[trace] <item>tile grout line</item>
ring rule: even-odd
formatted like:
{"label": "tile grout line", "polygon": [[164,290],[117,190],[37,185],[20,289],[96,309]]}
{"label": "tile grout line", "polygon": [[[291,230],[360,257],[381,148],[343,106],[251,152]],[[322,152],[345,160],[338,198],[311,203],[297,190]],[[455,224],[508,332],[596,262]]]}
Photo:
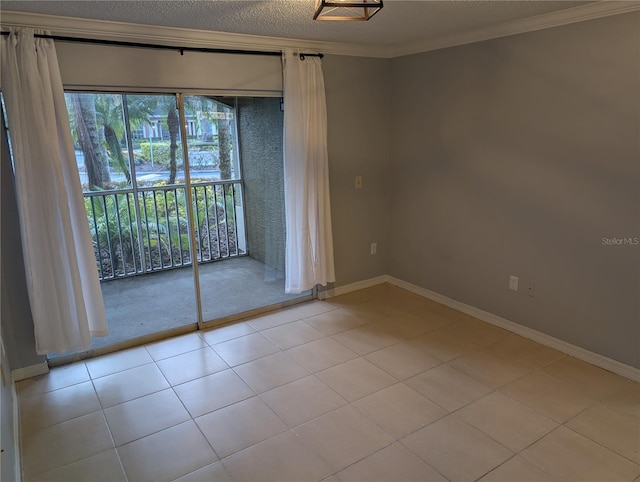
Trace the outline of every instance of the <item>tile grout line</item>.
{"label": "tile grout line", "polygon": [[[522,365],[527,368],[527,372],[517,377],[498,387],[489,386],[492,391],[476,400],[470,402],[462,406],[451,412],[426,396],[419,392],[416,393],[438,406],[443,408],[447,414],[410,433],[413,433],[422,430],[432,424],[452,414],[453,416],[467,406],[495,393],[499,393],[505,396],[519,404],[523,405],[537,414],[548,418],[558,425],[549,432],[541,436],[527,446],[516,452],[505,446],[490,435],[463,420],[458,417],[455,419],[490,438],[514,454],[484,474],[479,477],[482,477],[494,470],[520,454],[550,434],[555,432],[563,427],[610,452],[624,458],[637,466],[637,462],[598,442],[590,437],[583,435],[566,425],[580,415],[597,406],[602,406],[602,400],[608,395],[592,395],[579,383],[571,383],[556,377],[542,369],[565,358],[568,355],[564,355],[556,359],[536,367],[532,367],[528,365]],[[518,381],[534,373],[540,373],[548,376],[560,383],[578,390],[586,394],[589,401],[587,406],[571,416],[566,420],[559,422],[550,418],[535,407],[533,407],[526,403],[513,398],[506,393],[502,391],[507,385]],[[143,346],[165,381],[172,390],[173,394],[177,397],[186,412],[190,417],[188,421],[194,422],[198,428],[199,432],[204,436],[212,450],[220,462],[223,460],[219,456],[191,414],[187,409],[184,403],[175,390],[176,387],[183,384],[172,385],[158,364],[158,362],[208,347],[227,364],[228,368],[211,373],[186,382],[192,381],[226,370],[230,370],[244,381],[244,380],[234,369],[238,367],[278,353],[284,353],[288,360],[299,365],[286,351],[290,349],[305,345],[314,341],[326,339],[330,339],[349,350],[353,351],[352,349],[332,337],[334,335],[328,335],[324,333],[322,337],[297,344],[286,348],[282,348],[270,340],[263,332],[267,330],[279,327],[283,327],[289,324],[301,321],[310,326],[305,320],[312,317],[340,309],[341,307],[331,310],[290,321],[271,327],[264,328],[256,331],[255,333],[260,333],[262,337],[274,345],[279,350],[271,354],[262,356],[234,366],[230,366],[216,351],[213,345],[211,345],[205,340],[200,332],[196,332],[205,345],[205,346],[179,353],[157,360],[149,352],[146,345]],[[354,403],[364,398],[372,395],[388,388],[386,387],[365,395],[353,401],[346,400],[330,386],[317,377],[317,373],[321,371],[313,371],[306,368],[302,367],[307,373],[305,376],[270,389],[274,390],[295,382],[304,378],[312,376],[324,386],[328,388],[335,394],[339,396],[346,404],[304,422],[307,423],[327,414],[341,409],[348,406],[354,408],[368,420],[375,424],[378,428],[391,437],[393,441],[383,447],[368,455],[335,472],[333,475],[380,451],[396,442],[401,444],[408,449],[400,440],[411,434],[407,434],[401,437],[395,437],[387,432],[381,425],[355,405]],[[463,353],[447,361],[443,361],[435,357],[440,363],[406,379],[400,380],[384,369],[364,358],[368,355],[406,341],[443,328],[458,324],[463,322],[453,322],[425,333],[407,338],[402,338],[394,343],[363,354],[356,353],[357,357],[324,369],[332,368],[359,358],[371,364],[385,373],[391,376],[396,382],[390,386],[401,384],[413,391],[415,391],[404,382],[409,379],[427,372],[435,368],[444,366],[448,366],[452,369],[464,374],[474,380],[484,385],[486,383],[474,376],[451,366],[451,362],[465,356],[468,352]],[[88,414],[81,415],[80,417],[95,413],[98,411],[102,411],[102,416],[107,426],[113,445],[112,449],[116,451],[117,457],[121,467],[124,473],[124,468],[122,464],[112,431],[105,414],[105,408],[102,401],[98,395],[97,389],[95,385],[95,380],[149,364],[150,362],[121,370],[113,373],[94,378],[92,377],[86,362],[81,361],[90,379],[61,387],[28,397],[23,398],[18,394],[18,406],[22,400],[38,396],[44,396],[49,393],[74,386],[88,381],[92,381],[93,392],[97,399],[100,409]],[[288,431],[292,433],[297,437],[294,427],[289,427],[280,417],[265,401],[262,396],[270,390],[268,390],[259,393],[248,385],[255,397],[267,406],[270,412],[274,414],[288,429],[258,443],[263,442]],[[112,406],[117,406],[146,396],[166,390],[166,387],[135,398],[120,403]],[[500,341],[498,340],[484,345],[478,344],[479,349],[485,350],[489,350],[491,346]],[[146,437],[186,422],[185,421],[146,435],[137,439]],[[229,455],[225,458],[257,445],[253,444],[248,447]],[[70,421],[79,417],[75,417],[52,425],[53,426]],[[211,413],[234,404],[232,403],[207,413]],[[66,465],[70,465],[86,458],[98,455],[94,454]],[[226,341],[240,338],[250,334],[244,334]],[[337,333],[343,333],[359,327],[354,327]],[[381,321],[374,321],[359,326],[365,326]],[[415,454],[429,466],[436,470],[419,456]],[[365,300],[360,302],[365,304],[369,300]],[[506,358],[515,361],[512,357],[504,357]],[[614,389],[608,388],[607,393]],[[23,437],[21,436],[21,446]],[[52,470],[57,470],[59,467]],[[318,456],[320,455],[314,451]],[[540,466],[539,468],[544,471]]]}

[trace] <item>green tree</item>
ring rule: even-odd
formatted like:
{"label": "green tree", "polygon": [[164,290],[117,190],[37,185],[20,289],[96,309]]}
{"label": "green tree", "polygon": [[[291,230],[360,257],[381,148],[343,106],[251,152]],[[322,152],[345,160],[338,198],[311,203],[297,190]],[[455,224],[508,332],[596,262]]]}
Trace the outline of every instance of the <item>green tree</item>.
{"label": "green tree", "polygon": [[122,108],[122,98],[120,95],[106,94],[96,94],[95,99],[95,103],[97,119],[103,125],[104,136],[108,151],[116,169],[125,174],[126,179],[128,184],[131,184],[131,176],[127,159],[123,156],[120,140],[123,134],[124,126]]}
{"label": "green tree", "polygon": [[131,96],[116,94],[96,94],[95,99],[96,112],[98,122],[102,124],[106,144],[111,158],[114,162],[114,166],[125,175],[128,184],[131,184],[131,177],[128,159],[123,155],[121,138],[123,139],[125,132],[123,106],[123,102],[126,102],[130,126],[133,130],[143,123],[147,123],[153,112],[156,101],[152,96]]}
{"label": "green tree", "polygon": [[167,117],[167,123],[170,139],[170,165],[169,163],[170,171],[168,184],[174,184],[177,170],[176,153],[178,147],[177,142],[179,127],[179,118],[175,108],[169,107]]}
{"label": "green tree", "polygon": [[97,124],[96,108],[94,94],[71,94],[70,97],[72,105],[73,119],[73,126],[78,143],[83,153],[85,166],[87,172],[89,188],[90,190],[103,189],[106,182],[110,182],[110,177],[108,169],[108,159],[105,150],[101,144]]}
{"label": "green tree", "polygon": [[[186,98],[185,111],[194,115],[198,124],[206,126],[211,124],[215,124],[217,133],[218,143],[218,154],[220,174],[221,180],[227,180],[232,178],[232,158],[233,146],[232,129],[230,117],[233,112],[232,104],[226,104],[224,99],[204,96],[190,96]],[[206,141],[206,135],[203,128],[201,140]],[[226,101],[229,102],[229,97]]]}
{"label": "green tree", "polygon": [[169,158],[169,175],[168,184],[175,184],[177,172],[178,146],[178,140],[180,129],[180,125],[175,96],[164,96],[149,96],[149,99],[153,99],[155,112],[157,114],[167,114],[166,121],[169,134],[170,147]]}
{"label": "green tree", "polygon": [[[219,161],[221,181],[231,179],[231,157],[232,139],[229,119],[220,115],[217,119],[218,137]],[[226,114],[227,110],[223,104],[216,103],[217,111]]]}

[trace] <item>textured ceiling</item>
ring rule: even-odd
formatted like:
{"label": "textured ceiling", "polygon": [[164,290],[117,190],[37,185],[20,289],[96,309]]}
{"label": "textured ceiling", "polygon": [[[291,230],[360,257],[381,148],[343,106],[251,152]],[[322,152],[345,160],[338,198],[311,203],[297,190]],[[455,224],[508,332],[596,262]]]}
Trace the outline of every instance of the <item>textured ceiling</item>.
{"label": "textured ceiling", "polygon": [[174,1],[162,0],[145,1],[135,0],[66,1],[2,0],[0,4],[1,11],[17,11],[143,24],[297,39],[383,47],[401,47],[498,25],[503,23],[591,3],[583,1],[540,1],[526,0],[514,1],[494,0],[438,1],[416,0],[385,0],[384,9],[368,22],[318,22],[312,20],[314,0],[178,0]]}

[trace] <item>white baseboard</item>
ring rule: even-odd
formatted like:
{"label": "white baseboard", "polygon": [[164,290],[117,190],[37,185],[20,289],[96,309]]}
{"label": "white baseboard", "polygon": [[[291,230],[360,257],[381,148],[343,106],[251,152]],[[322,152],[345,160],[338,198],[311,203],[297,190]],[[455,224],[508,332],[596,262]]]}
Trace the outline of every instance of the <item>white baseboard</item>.
{"label": "white baseboard", "polygon": [[49,372],[49,367],[46,361],[37,364],[12,370],[11,374],[14,382],[40,375],[45,374]]}
{"label": "white baseboard", "polygon": [[472,306],[410,283],[388,275],[383,275],[325,291],[319,294],[320,299],[326,299],[386,282],[437,302],[471,316],[547,346],[594,365],[640,383],[640,369],[625,364],[602,355],[593,352],[533,329],[527,327]]}
{"label": "white baseboard", "polygon": [[551,336],[490,313],[437,293],[390,276],[385,280],[391,284],[407,290],[479,319],[527,338],[604,369],[635,381],[640,382],[640,369],[633,367]]}
{"label": "white baseboard", "polygon": [[338,287],[318,292],[318,298],[322,300],[345,294],[362,289],[368,288],[380,284],[388,282],[389,277],[386,275],[376,277],[365,280]]}

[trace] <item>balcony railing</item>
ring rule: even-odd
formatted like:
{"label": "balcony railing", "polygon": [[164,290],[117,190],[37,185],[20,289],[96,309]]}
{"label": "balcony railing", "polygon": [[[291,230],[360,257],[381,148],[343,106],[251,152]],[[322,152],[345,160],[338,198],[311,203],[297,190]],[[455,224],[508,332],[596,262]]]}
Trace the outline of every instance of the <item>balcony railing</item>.
{"label": "balcony railing", "polygon": [[[101,281],[191,265],[192,260],[186,199],[186,186],[168,185],[119,190],[85,192],[85,206]],[[191,185],[196,238],[195,248],[198,262],[203,263],[246,254],[246,242],[244,232],[244,214],[242,210],[242,183],[238,181],[217,181],[213,182],[199,182]]]}

